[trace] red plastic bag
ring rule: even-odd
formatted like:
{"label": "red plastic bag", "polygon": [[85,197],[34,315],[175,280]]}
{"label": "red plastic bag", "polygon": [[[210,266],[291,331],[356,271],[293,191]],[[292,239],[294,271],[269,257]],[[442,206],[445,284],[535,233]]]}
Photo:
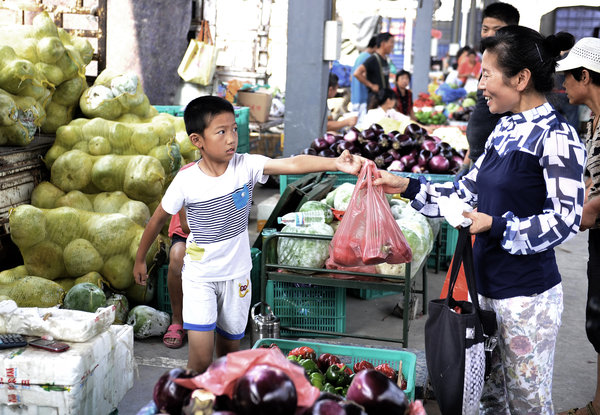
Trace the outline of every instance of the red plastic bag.
{"label": "red plastic bag", "polygon": [[251,368],[258,365],[268,365],[281,370],[287,374],[293,382],[296,389],[299,407],[310,407],[320,395],[320,390],[312,386],[305,376],[304,369],[287,359],[280,350],[274,349],[258,348],[229,353],[223,358],[214,362],[205,372],[193,378],[177,379],[177,383],[189,389],[201,388],[207,390],[216,396],[223,395],[233,396],[234,387],[238,378],[242,376]]}
{"label": "red plastic bag", "polygon": [[369,160],[363,165],[348,207],[345,212],[341,222],[331,242],[329,251],[331,260],[339,266],[350,267],[365,265],[373,265],[382,263],[397,264],[410,262],[412,258],[412,251],[401,230],[394,218],[382,187],[373,185],[373,181],[380,176],[374,162]]}

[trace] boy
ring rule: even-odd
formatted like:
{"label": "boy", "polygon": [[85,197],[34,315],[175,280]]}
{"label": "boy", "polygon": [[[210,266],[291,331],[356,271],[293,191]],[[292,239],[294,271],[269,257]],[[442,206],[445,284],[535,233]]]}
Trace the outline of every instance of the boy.
{"label": "boy", "polygon": [[[477,96],[476,105],[470,116],[466,132],[469,148],[464,160],[465,166],[476,163],[478,157],[483,153],[485,144],[489,136],[495,127],[499,119],[507,114],[492,114],[489,110],[481,89],[477,89]],[[482,17],[481,35],[482,39],[488,37],[494,36],[497,30],[505,26],[519,24],[520,15],[517,9],[511,5],[506,3],[498,2],[491,4],[484,9]]]}
{"label": "boy", "polygon": [[190,234],[187,240],[182,276],[183,304],[183,328],[187,330],[188,342],[188,367],[202,373],[211,363],[215,346],[214,331],[216,330],[216,355],[220,357],[238,349],[246,327],[251,296],[250,280],[251,260],[247,229],[253,189],[256,183],[265,183],[269,174],[299,174],[318,171],[337,170],[357,175],[361,166],[360,158],[345,152],[338,158],[326,158],[302,155],[291,158],[271,159],[261,155],[237,154],[238,135],[233,106],[220,97],[204,96],[190,102],[183,113],[186,129],[191,141],[201,151],[201,159],[196,165],[177,174],[146,227],[139,246],[133,272],[136,283],[144,285],[147,279],[147,271],[144,258],[151,244],[170,215],[175,214],[185,206]]}

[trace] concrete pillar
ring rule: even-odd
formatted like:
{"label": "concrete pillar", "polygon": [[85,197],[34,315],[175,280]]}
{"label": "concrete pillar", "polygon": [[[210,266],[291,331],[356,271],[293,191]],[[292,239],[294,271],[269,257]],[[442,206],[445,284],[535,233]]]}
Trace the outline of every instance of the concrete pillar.
{"label": "concrete pillar", "polygon": [[312,140],[325,132],[327,91],[328,85],[329,62],[323,60],[323,45],[325,20],[331,20],[332,1],[314,0],[290,1],[288,7],[288,36],[285,115],[284,121],[285,125],[284,156],[299,154],[302,149],[308,146]]}
{"label": "concrete pillar", "polygon": [[144,91],[153,105],[169,105],[173,103],[175,94],[182,82],[177,73],[177,69],[188,45],[187,36],[190,27],[192,2],[188,0],[166,2],[162,0],[107,0],[107,67],[119,72],[132,71],[138,74],[143,84]]}
{"label": "concrete pillar", "polygon": [[427,86],[429,83],[430,59],[431,41],[431,32],[433,16],[433,0],[422,0],[417,11],[415,26],[417,29],[415,36],[413,45],[414,55],[412,84],[413,88],[413,95],[416,96],[422,92],[427,92]]}

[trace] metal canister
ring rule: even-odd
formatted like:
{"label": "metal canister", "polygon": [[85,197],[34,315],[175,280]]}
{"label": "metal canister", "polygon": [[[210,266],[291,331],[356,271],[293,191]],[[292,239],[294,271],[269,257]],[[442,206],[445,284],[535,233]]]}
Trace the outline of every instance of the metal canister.
{"label": "metal canister", "polygon": [[[259,340],[266,338],[280,338],[280,321],[278,317],[274,315],[269,305],[258,301],[251,309],[251,318],[252,330],[251,341],[253,345]],[[261,311],[263,308],[267,310],[266,314],[261,313],[257,314],[256,312],[257,306]]]}

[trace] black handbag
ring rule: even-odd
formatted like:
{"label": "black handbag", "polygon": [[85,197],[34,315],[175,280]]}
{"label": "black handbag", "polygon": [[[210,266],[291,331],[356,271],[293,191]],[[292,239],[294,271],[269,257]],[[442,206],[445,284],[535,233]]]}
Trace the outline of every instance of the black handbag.
{"label": "black handbag", "polygon": [[[425,325],[425,351],[428,373],[435,397],[443,415],[478,414],[479,404],[485,379],[490,369],[491,352],[496,344],[497,321],[494,311],[480,309],[476,290],[471,240],[469,229],[461,227],[453,260],[447,298],[430,300],[429,305],[429,315]],[[452,296],[459,272],[461,263],[463,264],[471,301],[457,301]]]}

